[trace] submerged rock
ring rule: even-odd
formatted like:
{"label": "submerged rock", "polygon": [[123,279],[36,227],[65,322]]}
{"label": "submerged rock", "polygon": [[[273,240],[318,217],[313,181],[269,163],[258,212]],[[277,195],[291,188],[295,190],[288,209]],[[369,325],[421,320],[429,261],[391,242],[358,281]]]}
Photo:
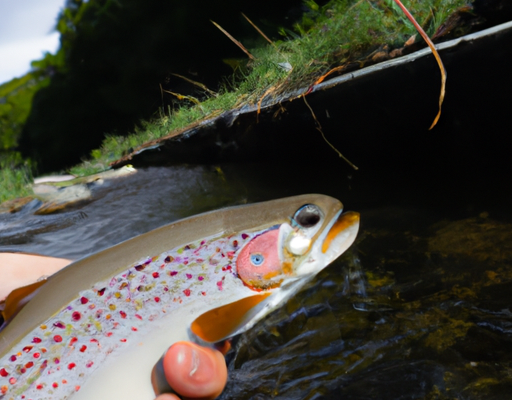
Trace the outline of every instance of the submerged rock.
{"label": "submerged rock", "polygon": [[75,206],[82,205],[93,200],[93,192],[95,187],[102,184],[107,180],[125,176],[137,171],[131,165],[127,165],[121,168],[109,170],[99,173],[77,178],[71,175],[55,176],[35,178],[33,188],[34,195],[8,201],[0,204],[0,214],[5,213],[13,213],[22,210],[27,204],[32,203],[32,207],[39,201],[41,205],[33,212],[36,215],[44,215],[62,211]]}
{"label": "submerged rock", "polygon": [[0,214],[7,213],[14,213],[20,210],[26,205],[31,202],[34,201],[35,198],[31,196],[27,196],[25,197],[19,198],[6,201],[0,204]]}
{"label": "submerged rock", "polygon": [[[43,194],[42,192],[36,193],[41,197],[47,199],[40,208],[36,210],[34,214],[39,215],[49,214],[64,210],[69,207],[84,203],[92,200],[92,194],[90,189],[87,185],[79,184],[60,189],[52,190]],[[46,186],[45,184],[40,186]]]}

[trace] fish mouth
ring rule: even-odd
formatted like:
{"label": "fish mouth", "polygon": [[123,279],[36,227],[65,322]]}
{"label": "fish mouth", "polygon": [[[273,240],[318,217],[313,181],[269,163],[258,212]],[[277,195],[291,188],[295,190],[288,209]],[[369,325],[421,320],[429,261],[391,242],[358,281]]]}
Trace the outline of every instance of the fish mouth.
{"label": "fish mouth", "polygon": [[325,237],[322,238],[321,245],[322,245],[321,249],[322,253],[326,255],[329,263],[347,250],[354,242],[359,229],[360,217],[359,212],[349,211],[339,215],[338,217],[326,232]]}
{"label": "fish mouth", "polygon": [[[355,240],[359,229],[360,214],[354,211],[350,211],[343,213],[341,209],[333,218],[324,225],[323,229],[318,229],[314,232],[305,232],[299,229],[294,231],[284,240],[285,244],[283,252],[283,263],[293,263],[293,276],[302,276],[317,273],[328,265],[347,250]],[[303,251],[306,246],[307,243],[307,250]]]}

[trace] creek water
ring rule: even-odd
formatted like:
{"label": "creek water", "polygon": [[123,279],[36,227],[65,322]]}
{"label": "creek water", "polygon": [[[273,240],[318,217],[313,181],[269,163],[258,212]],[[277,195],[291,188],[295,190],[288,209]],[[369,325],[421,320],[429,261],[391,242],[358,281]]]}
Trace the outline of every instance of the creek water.
{"label": "creek water", "polygon": [[15,250],[77,259],[186,216],[222,207],[305,193],[319,192],[339,198],[347,208],[361,212],[361,229],[357,241],[347,253],[326,269],[306,288],[286,305],[239,338],[227,358],[231,376],[221,399],[323,399],[509,399],[512,389],[512,225],[506,199],[498,199],[493,192],[469,197],[473,183],[456,184],[450,179],[441,182],[428,174],[400,177],[391,173],[367,174],[350,172],[342,162],[312,165],[299,161],[294,163],[206,166],[142,167],[135,174],[110,180],[93,188],[93,201],[54,215],[36,216],[29,207],[20,213],[0,216],[0,251]]}
{"label": "creek water", "polygon": [[106,180],[101,184],[92,186],[93,199],[86,204],[69,209],[65,212],[49,215],[34,215],[30,206],[18,214],[0,215],[0,251],[11,250],[42,254],[73,259],[77,259],[109,247],[120,242],[181,218],[243,201],[234,188],[229,186],[221,174],[213,168],[199,166],[185,167],[149,168],[138,170],[135,174],[110,180]]}

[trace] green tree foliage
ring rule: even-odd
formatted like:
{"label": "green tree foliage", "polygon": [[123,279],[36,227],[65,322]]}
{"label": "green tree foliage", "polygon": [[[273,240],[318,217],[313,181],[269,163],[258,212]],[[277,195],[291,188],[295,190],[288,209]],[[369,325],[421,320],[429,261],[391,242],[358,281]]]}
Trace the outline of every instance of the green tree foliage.
{"label": "green tree foliage", "polygon": [[[16,152],[23,127],[30,113],[33,98],[36,93],[50,84],[50,77],[57,71],[63,67],[63,52],[59,51],[55,56],[47,52],[42,59],[31,62],[32,71],[19,78],[15,78],[10,81],[0,85],[0,161],[11,160],[16,160],[18,165],[20,161],[20,154]],[[1,168],[5,168],[9,164],[3,163]]]}
{"label": "green tree foliage", "polygon": [[6,152],[12,149],[16,148],[21,131],[30,111],[32,99],[36,92],[49,84],[49,78],[40,76],[36,73],[29,73],[22,77],[14,79],[1,85],[0,86],[0,152]]}

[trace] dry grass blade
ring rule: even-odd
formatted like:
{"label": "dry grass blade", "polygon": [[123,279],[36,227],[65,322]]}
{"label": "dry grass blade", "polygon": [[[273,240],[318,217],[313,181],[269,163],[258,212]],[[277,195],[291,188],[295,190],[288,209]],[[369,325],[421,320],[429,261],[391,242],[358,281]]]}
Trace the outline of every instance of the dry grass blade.
{"label": "dry grass blade", "polygon": [[222,32],[234,43],[243,51],[244,51],[251,60],[256,60],[256,58],[237,40],[225,30],[218,24],[216,22],[212,21],[211,22]]}
{"label": "dry grass blade", "polygon": [[347,65],[342,65],[332,69],[325,74],[320,77],[314,82],[313,86],[315,86],[319,84],[324,81],[326,77],[335,72],[337,72],[341,71],[347,67]]}
{"label": "dry grass blade", "polygon": [[439,100],[439,110],[432,124],[429,129],[430,130],[436,125],[440,117],[442,104],[444,100],[445,94],[445,89],[447,76],[446,71],[439,54],[431,40],[404,5],[402,4],[400,0],[393,0],[401,9],[409,20],[414,26],[418,32],[429,46],[438,64],[441,71],[441,88]]}
{"label": "dry grass blade", "polygon": [[165,92],[170,94],[176,97],[180,100],[188,100],[192,102],[197,105],[200,105],[200,101],[197,99],[191,96],[184,95],[170,91],[162,89],[162,92]]}
{"label": "dry grass blade", "polygon": [[264,93],[258,101],[257,106],[257,123],[259,120],[259,115],[261,111],[261,105],[265,97],[274,92],[278,89],[277,88],[276,86],[272,86],[264,92]]}
{"label": "dry grass blade", "polygon": [[244,13],[241,13],[242,15],[260,34],[261,35],[273,46],[277,48],[273,42],[255,25]]}
{"label": "dry grass blade", "polygon": [[184,80],[202,89],[212,96],[217,97],[218,94],[215,92],[206,87],[207,86],[199,82],[193,80],[181,75],[175,73],[171,73],[171,74]]}

